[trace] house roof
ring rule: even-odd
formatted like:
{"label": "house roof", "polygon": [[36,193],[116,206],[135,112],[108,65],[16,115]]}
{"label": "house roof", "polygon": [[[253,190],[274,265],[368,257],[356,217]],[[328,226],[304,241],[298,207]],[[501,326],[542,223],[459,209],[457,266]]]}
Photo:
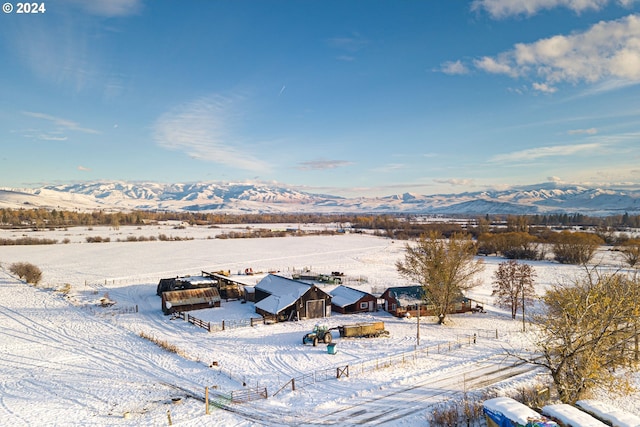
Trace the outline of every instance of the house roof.
{"label": "house roof", "polygon": [[298,300],[300,296],[294,294],[282,295],[284,296],[271,295],[255,304],[255,308],[256,308],[275,315],[294,304]]}
{"label": "house roof", "polygon": [[349,305],[354,304],[367,295],[367,293],[342,285],[340,285],[328,293],[332,296],[332,304],[338,307],[345,307]]}
{"label": "house roof", "polygon": [[211,278],[210,277],[198,276],[186,276],[182,277],[179,277],[174,280],[182,282],[187,282],[194,286],[203,285],[208,285],[212,286],[215,285],[215,281]]}
{"label": "house roof", "polygon": [[422,286],[414,285],[416,286],[394,287],[388,288],[387,290],[391,296],[397,300],[402,306],[413,305],[417,304],[421,302],[425,301],[426,292]]}
{"label": "house roof", "polygon": [[[401,306],[415,305],[419,303],[428,303],[429,297],[423,286],[417,285],[412,286],[398,287],[387,288],[387,290],[391,296],[397,300]],[[458,296],[454,297],[453,302],[467,302],[470,300],[461,293]]]}
{"label": "house roof", "polygon": [[260,290],[271,295],[256,303],[255,307],[272,314],[276,314],[292,305],[315,285],[305,283],[273,274],[270,274],[266,276],[255,285],[255,290]]}
{"label": "house roof", "polygon": [[222,301],[216,288],[198,288],[196,289],[191,289],[171,291],[164,292],[163,295],[164,300],[168,303],[167,307],[197,304]]}
{"label": "house roof", "polygon": [[296,295],[295,299],[297,299],[310,289],[312,285],[273,274],[268,274],[255,285],[256,290],[261,290],[271,295],[283,297],[289,295]]}

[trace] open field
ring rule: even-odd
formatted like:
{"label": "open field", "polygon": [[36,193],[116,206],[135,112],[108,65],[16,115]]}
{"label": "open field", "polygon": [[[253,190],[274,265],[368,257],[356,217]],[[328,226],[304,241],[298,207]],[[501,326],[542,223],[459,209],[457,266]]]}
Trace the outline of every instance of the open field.
{"label": "open field", "polygon": [[[303,346],[300,339],[318,320],[234,328],[210,333],[185,321],[163,315],[156,289],[159,278],[227,269],[235,274],[249,267],[256,271],[279,271],[285,274],[306,268],[322,273],[341,271],[354,280],[348,284],[369,292],[380,293],[387,287],[408,284],[395,270],[395,261],[403,256],[404,242],[364,235],[346,235],[257,239],[215,239],[215,235],[225,230],[193,227],[150,226],[49,231],[0,231],[0,238],[24,236],[70,241],[66,244],[31,246],[0,246],[0,356],[4,361],[0,376],[0,425],[125,425],[148,426],[168,425],[168,416],[175,426],[222,425],[250,426],[334,424],[345,425],[426,425],[429,412],[441,402],[461,399],[463,390],[479,398],[488,394],[508,394],[546,382],[546,374],[526,366],[515,366],[503,355],[506,348],[527,352],[534,351],[520,319],[513,321],[507,312],[491,305],[491,275],[502,258],[487,257],[481,285],[468,296],[484,303],[487,313],[454,315],[445,326],[438,326],[432,318],[422,318],[418,346],[416,319],[397,319],[383,312],[358,315],[333,315],[324,321],[331,326],[366,320],[383,320],[390,337],[351,339],[335,337],[338,353],[329,355],[325,346]],[[218,403],[233,408],[233,412],[216,409],[206,416],[203,400],[208,385],[212,397],[246,389],[266,389],[270,398],[243,404]],[[213,323],[257,317],[252,304],[223,300],[222,307],[189,313],[202,320]],[[579,268],[547,262],[530,262],[537,271],[537,291],[543,293],[546,285],[577,275]],[[25,284],[6,273],[7,265],[21,261],[33,263],[43,271],[43,282],[37,287]],[[640,414],[640,395],[630,396],[598,396]],[[162,233],[184,239],[175,241],[126,242],[128,236],[148,236]],[[604,250],[598,256],[598,263],[616,265],[615,254]],[[88,236],[110,237],[110,243],[86,243]],[[235,276],[246,284],[254,284],[262,276]],[[350,375],[335,379],[335,372],[348,366]],[[100,307],[102,297],[116,302],[112,307]],[[141,334],[181,354],[164,350]],[[293,392],[291,378],[299,382]],[[640,387],[640,374],[634,374]]]}

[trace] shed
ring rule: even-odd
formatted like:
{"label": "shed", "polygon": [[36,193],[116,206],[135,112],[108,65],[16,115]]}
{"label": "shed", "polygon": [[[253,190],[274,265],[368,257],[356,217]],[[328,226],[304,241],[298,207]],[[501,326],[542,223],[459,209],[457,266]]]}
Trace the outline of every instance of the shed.
{"label": "shed", "polygon": [[238,299],[242,297],[244,293],[244,284],[239,281],[229,277],[229,276],[220,272],[208,272],[202,271],[203,276],[210,278],[215,281],[215,286],[219,291],[221,298],[226,300],[233,299]]}
{"label": "shed", "polygon": [[201,288],[199,289],[190,289],[171,291],[166,291],[162,293],[162,311],[167,315],[176,312],[182,312],[215,307],[220,307],[221,299],[217,289],[215,288]]}
{"label": "shed", "polygon": [[204,288],[215,287],[218,282],[210,277],[200,276],[180,276],[178,277],[161,279],[157,287],[157,295],[161,296],[163,292],[189,289]]}
{"label": "shed", "polygon": [[371,294],[349,287],[342,285],[340,285],[328,293],[332,296],[331,303],[332,310],[344,314],[367,312],[374,312],[377,308],[377,298]]}
{"label": "shed", "polygon": [[331,312],[331,296],[316,286],[273,274],[269,274],[255,285],[255,311],[266,319],[277,321],[284,321],[288,320],[329,317]]}
{"label": "shed", "polygon": [[[398,317],[402,317],[408,315],[417,316],[418,312],[418,307],[420,307],[420,315],[438,315],[435,311],[436,306],[429,302],[429,297],[424,288],[424,287],[417,285],[412,286],[396,287],[387,288],[380,298],[384,300],[384,310]],[[462,313],[472,311],[472,301],[461,294],[454,300],[454,306],[449,310],[449,314],[454,313]]]}

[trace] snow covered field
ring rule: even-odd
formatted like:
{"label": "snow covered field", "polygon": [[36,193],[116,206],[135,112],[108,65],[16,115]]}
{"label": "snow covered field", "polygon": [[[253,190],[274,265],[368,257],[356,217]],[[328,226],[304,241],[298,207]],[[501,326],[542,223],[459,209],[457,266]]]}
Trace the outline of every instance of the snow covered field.
{"label": "snow covered field", "polygon": [[[278,271],[287,274],[307,268],[320,273],[341,271],[354,280],[348,285],[378,294],[388,287],[409,284],[395,271],[395,261],[403,257],[405,243],[361,234],[254,239],[215,239],[215,235],[229,229],[158,226],[30,231],[0,231],[1,238],[34,237],[70,241],[66,244],[31,246],[0,246],[0,358],[0,425],[160,426],[169,424],[185,426],[214,425],[252,426],[332,424],[405,426],[427,424],[428,414],[438,402],[461,398],[463,390],[481,395],[514,393],[525,386],[545,382],[545,374],[525,366],[511,367],[512,362],[504,357],[504,349],[532,350],[520,320],[512,321],[508,313],[491,305],[491,275],[502,259],[487,257],[481,285],[469,295],[485,304],[486,313],[453,315],[447,325],[438,326],[432,318],[421,319],[419,346],[416,319],[397,319],[381,311],[365,315],[333,315],[325,321],[332,326],[364,320],[384,320],[389,338],[349,339],[334,336],[338,351],[329,355],[325,346],[302,346],[301,338],[318,320],[312,320],[230,329],[210,333],[187,322],[163,315],[156,289],[159,278],[228,269],[235,274],[249,267],[256,271]],[[234,412],[215,409],[205,416],[205,386],[210,388],[211,398],[240,390],[267,388],[269,399],[229,405]],[[257,317],[252,303],[222,302],[222,307],[189,313],[202,320],[213,323]],[[575,275],[579,268],[547,262],[532,262],[537,272],[537,288],[541,294],[546,285]],[[7,266],[20,261],[33,263],[43,271],[43,281],[38,287],[28,286],[7,273]],[[635,413],[640,413],[640,394],[632,396],[596,396]],[[159,234],[191,240],[126,242],[128,236],[155,236]],[[171,345],[180,355],[165,350],[139,334]],[[86,243],[86,236],[110,237],[110,243]],[[236,276],[246,284],[255,284],[262,276]],[[326,379],[348,365],[349,377]],[[99,307],[102,297],[116,302],[112,307]],[[601,261],[612,262],[613,255],[603,250]],[[289,383],[292,378],[298,379],[295,392]],[[287,223],[273,228],[298,227]],[[636,373],[636,383],[640,388],[640,375]]]}

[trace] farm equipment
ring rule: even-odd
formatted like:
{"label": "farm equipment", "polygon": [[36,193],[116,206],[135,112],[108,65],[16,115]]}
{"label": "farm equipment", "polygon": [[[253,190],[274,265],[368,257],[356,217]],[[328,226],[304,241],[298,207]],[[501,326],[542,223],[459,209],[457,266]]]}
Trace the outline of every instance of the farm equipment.
{"label": "farm equipment", "polygon": [[379,321],[377,322],[365,323],[361,323],[339,326],[338,327],[339,332],[341,337],[378,337],[383,335],[387,335],[390,333],[384,329],[384,322]]}
{"label": "farm equipment", "polygon": [[311,343],[315,346],[317,346],[319,342],[323,342],[327,344],[331,343],[332,339],[331,330],[328,326],[324,325],[315,325],[314,329],[310,332],[304,335],[302,342],[304,344]]}

